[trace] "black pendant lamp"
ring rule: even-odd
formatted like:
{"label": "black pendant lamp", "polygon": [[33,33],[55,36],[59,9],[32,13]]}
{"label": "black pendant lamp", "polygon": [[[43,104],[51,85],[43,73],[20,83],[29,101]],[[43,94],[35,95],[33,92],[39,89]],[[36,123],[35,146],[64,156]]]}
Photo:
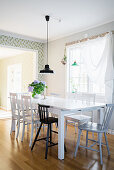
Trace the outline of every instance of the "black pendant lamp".
{"label": "black pendant lamp", "polygon": [[50,69],[48,63],[48,22],[50,18],[50,16],[46,15],[45,18],[47,22],[47,64],[46,64],[44,69],[39,71],[41,72],[39,73],[45,74],[50,73],[54,73],[53,70]]}

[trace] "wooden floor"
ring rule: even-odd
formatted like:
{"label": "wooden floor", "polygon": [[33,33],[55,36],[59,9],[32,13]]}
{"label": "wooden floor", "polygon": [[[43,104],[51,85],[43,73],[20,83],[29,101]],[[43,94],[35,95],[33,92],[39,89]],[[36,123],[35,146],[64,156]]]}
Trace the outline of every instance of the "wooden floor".
{"label": "wooden floor", "polygon": [[[57,146],[56,146],[49,148],[48,157],[47,161],[46,159],[45,161],[45,141],[41,141],[35,145],[33,152],[32,153],[29,147],[30,132],[30,128],[28,133],[26,129],[24,140],[25,141],[21,142],[21,136],[22,126],[21,129],[19,139],[17,142],[15,138],[15,133],[13,133],[11,137],[10,134],[10,125],[11,121],[7,119],[8,120],[0,120],[0,170],[84,170],[88,169],[93,170],[101,170],[99,169],[108,170],[113,170],[114,168],[114,136],[112,135],[108,135],[109,146],[110,146],[111,157],[109,159],[108,157],[106,148],[103,145],[103,166],[101,167],[99,160],[99,153],[98,153],[80,148],[78,151],[77,157],[75,159],[74,156],[74,152],[76,144],[77,134],[75,134],[75,130],[74,127],[69,126],[68,129],[67,137],[65,141],[65,142],[67,149],[67,153],[65,153],[65,159],[61,161],[57,159],[58,155],[58,151]],[[85,144],[85,132],[81,138],[81,144]],[[53,136],[53,140],[57,142],[57,138],[55,133]],[[44,134],[42,130],[42,135],[45,136],[46,132],[45,130]],[[91,137],[91,134],[88,136]],[[98,148],[98,146],[95,147]],[[97,137],[96,135],[95,138]]]}

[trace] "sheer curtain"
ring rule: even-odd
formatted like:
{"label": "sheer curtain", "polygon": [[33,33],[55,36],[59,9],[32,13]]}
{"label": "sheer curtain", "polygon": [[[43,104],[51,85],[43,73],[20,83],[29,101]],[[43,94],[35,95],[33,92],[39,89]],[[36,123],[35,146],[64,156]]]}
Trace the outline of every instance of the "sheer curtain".
{"label": "sheer curtain", "polygon": [[91,40],[89,40],[86,42],[80,44],[81,46],[81,56],[83,57],[84,63],[85,68],[90,79],[91,80],[99,86],[103,86],[104,83],[105,85],[105,99],[107,103],[108,103],[112,102],[113,88],[114,71],[113,64],[113,37],[111,33],[110,33],[103,37],[99,37],[95,39]]}

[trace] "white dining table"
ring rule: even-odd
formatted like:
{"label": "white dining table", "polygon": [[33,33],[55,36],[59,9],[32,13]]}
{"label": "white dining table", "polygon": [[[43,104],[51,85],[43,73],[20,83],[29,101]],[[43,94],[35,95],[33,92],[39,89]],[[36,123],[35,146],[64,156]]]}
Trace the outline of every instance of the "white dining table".
{"label": "white dining table", "polygon": [[98,110],[99,112],[99,123],[102,123],[104,111],[105,103],[96,103],[94,104],[90,102],[83,102],[79,100],[77,100],[65,98],[54,97],[50,96],[46,96],[46,98],[32,99],[32,103],[41,104],[50,106],[50,112],[54,114],[58,115],[58,159],[62,160],[63,158],[64,160],[64,122],[65,116],[78,113],[79,115],[80,111],[93,111]]}

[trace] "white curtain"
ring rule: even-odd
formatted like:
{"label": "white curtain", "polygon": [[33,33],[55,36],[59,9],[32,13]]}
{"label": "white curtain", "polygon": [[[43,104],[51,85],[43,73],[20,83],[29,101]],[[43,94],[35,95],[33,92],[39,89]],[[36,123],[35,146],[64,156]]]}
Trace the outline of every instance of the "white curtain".
{"label": "white curtain", "polygon": [[86,69],[88,75],[90,79],[91,80],[98,85],[101,86],[105,83],[106,91],[105,96],[106,94],[106,102],[108,103],[112,102],[113,84],[114,76],[113,59],[113,37],[111,33],[110,33],[103,37],[99,37],[95,39],[91,40],[89,40],[86,42],[80,44],[81,48],[81,56],[82,56],[84,61],[84,65]]}

